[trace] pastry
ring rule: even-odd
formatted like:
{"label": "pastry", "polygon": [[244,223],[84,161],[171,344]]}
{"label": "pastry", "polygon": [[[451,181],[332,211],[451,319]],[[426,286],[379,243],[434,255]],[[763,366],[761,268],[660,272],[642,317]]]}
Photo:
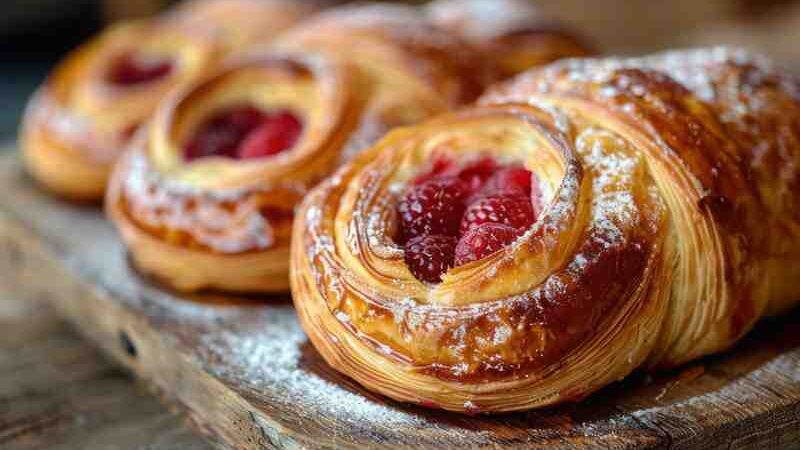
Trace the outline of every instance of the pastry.
{"label": "pastry", "polygon": [[196,82],[172,96],[161,105],[147,133],[141,135],[115,170],[106,205],[139,269],[180,290],[213,289],[240,292],[279,292],[288,290],[289,241],[294,208],[308,189],[390,128],[420,120],[475,98],[485,82],[477,77],[486,69],[470,46],[427,24],[415,8],[360,6],[330,10],[299,25],[283,37],[268,52],[256,51],[241,57],[213,75]]}
{"label": "pastry", "polygon": [[433,24],[460,35],[478,47],[483,53],[486,60],[494,64],[502,77],[508,77],[525,70],[567,57],[586,56],[592,53],[591,49],[577,36],[562,25],[544,17],[530,1],[522,0],[433,0],[424,7]]}
{"label": "pastry", "polygon": [[291,281],[294,303],[311,342],[331,366],[371,390],[400,401],[467,413],[519,411],[581,399],[637,369],[670,367],[729,348],[762,316],[780,313],[797,304],[800,290],[793,281],[800,275],[800,134],[800,85],[762,59],[737,50],[715,48],[665,53],[637,59],[574,59],[530,71],[487,92],[475,106],[394,131],[314,188],[297,209],[292,242]]}
{"label": "pastry", "polygon": [[20,133],[20,143],[27,169],[37,181],[53,192],[78,200],[97,200],[101,198],[113,163],[130,138],[149,117],[156,105],[169,90],[198,76],[219,58],[219,50],[215,41],[205,34],[154,19],[114,25],[68,55],[54,70],[30,100],[23,118]]}
{"label": "pastry", "polygon": [[339,150],[354,125],[356,111],[350,81],[351,73],[343,66],[320,56],[276,55],[231,62],[217,72],[169,96],[158,108],[148,131],[138,136],[116,167],[107,193],[106,208],[129,248],[133,261],[141,270],[180,290],[214,289],[249,292],[271,292],[287,290],[288,244],[293,208],[310,184],[327,174],[339,154]]}

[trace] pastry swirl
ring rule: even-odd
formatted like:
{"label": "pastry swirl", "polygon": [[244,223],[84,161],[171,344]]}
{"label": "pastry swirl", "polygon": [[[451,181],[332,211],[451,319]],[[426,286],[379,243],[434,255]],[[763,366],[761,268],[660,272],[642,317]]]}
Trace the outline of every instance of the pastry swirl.
{"label": "pastry swirl", "polygon": [[353,142],[343,153],[343,161],[349,159],[360,149],[374,142],[392,128],[412,123],[474,100],[498,76],[491,65],[482,60],[480,52],[467,42],[454,34],[433,25],[418,8],[399,5],[370,3],[329,9],[301,23],[276,40],[273,47],[285,51],[315,52],[346,61],[359,73],[361,95],[366,97],[362,124],[354,134]]}
{"label": "pastry swirl", "polygon": [[[191,290],[206,288],[251,292],[273,292],[287,289],[288,244],[293,208],[308,188],[330,171],[358,118],[358,99],[353,90],[353,72],[337,61],[317,55],[275,54],[269,56],[245,58],[228,64],[214,74],[171,95],[159,108],[149,129],[136,140],[115,169],[107,197],[106,207],[122,234],[138,267],[178,289]],[[203,132],[210,117],[236,109],[240,121],[264,112],[278,111],[278,117],[297,117],[293,121],[277,120],[279,134],[293,133],[298,136],[270,157],[250,158],[219,154],[190,158],[193,136]],[[215,130],[207,139],[212,146],[227,130]],[[285,129],[297,122],[302,128],[296,131]],[[256,125],[265,119],[256,117]]]}
{"label": "pastry swirl", "polygon": [[[312,190],[298,209],[293,231],[291,279],[294,302],[310,340],[330,365],[372,390],[401,401],[468,413],[515,411],[578,400],[641,367],[669,367],[730,347],[762,316],[786,310],[800,297],[796,283],[800,246],[797,187],[800,152],[797,130],[800,108],[797,82],[773,69],[767,62],[737,50],[714,48],[661,54],[639,59],[570,60],[526,73],[494,88],[473,107],[395,131]],[[426,281],[409,263],[408,252],[420,250],[403,242],[408,196],[422,191],[428,167],[435,174],[441,154],[465,168],[479,154],[489,153],[497,161],[523,165],[532,175],[539,211],[534,223],[491,253],[460,263],[457,244],[455,268],[451,260],[437,282]],[[431,264],[446,253],[445,236],[431,240],[424,255]],[[437,224],[422,210],[417,217],[428,221],[427,233]],[[468,207],[461,224],[474,219]],[[485,233],[481,245],[499,236]],[[439,207],[435,196],[428,207]],[[487,213],[481,220],[498,220]]]}

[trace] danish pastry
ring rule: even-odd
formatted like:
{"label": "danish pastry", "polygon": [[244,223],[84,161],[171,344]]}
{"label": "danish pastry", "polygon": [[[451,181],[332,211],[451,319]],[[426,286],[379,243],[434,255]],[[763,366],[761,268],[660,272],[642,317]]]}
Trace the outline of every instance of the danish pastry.
{"label": "danish pastry", "polygon": [[670,367],[731,347],[760,317],[785,311],[799,300],[800,252],[800,134],[800,85],[759,58],[737,50],[717,48],[666,53],[638,59],[567,59],[491,89],[475,106],[394,131],[312,190],[297,210],[293,233],[291,279],[293,298],[302,324],[314,346],[331,366],[372,390],[401,401],[466,413],[516,411],[579,400],[639,367]]}
{"label": "danish pastry", "polygon": [[476,48],[457,36],[433,25],[419,8],[394,4],[362,4],[329,9],[301,23],[276,40],[273,47],[279,50],[322,53],[347,62],[360,75],[357,89],[363,98],[363,120],[354,135],[352,145],[348,145],[343,154],[342,161],[352,157],[355,152],[376,140],[392,128],[411,123],[474,100],[497,77],[493,67],[481,59],[481,54]]}
{"label": "danish pastry", "polygon": [[137,266],[179,290],[193,290],[204,288],[250,292],[280,291],[287,289],[288,244],[293,208],[310,184],[328,173],[357,118],[349,73],[345,67],[319,56],[275,55],[229,63],[223,70],[171,95],[159,108],[148,130],[137,138],[116,167],[108,191],[106,207],[122,235]]}

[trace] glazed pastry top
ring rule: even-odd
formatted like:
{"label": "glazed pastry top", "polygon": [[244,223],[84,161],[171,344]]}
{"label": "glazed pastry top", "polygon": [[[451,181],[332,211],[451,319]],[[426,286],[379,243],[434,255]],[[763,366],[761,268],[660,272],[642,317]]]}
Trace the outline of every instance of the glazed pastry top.
{"label": "glazed pastry top", "polygon": [[[395,131],[313,191],[303,203],[296,228],[293,288],[305,327],[328,361],[369,387],[396,398],[463,411],[466,400],[484,411],[514,410],[579,398],[642,365],[671,366],[729,347],[764,314],[787,309],[800,294],[791,282],[798,272],[790,262],[800,257],[796,190],[800,158],[798,84],[762,60],[739,51],[717,48],[659,54],[641,59],[569,60],[526,73],[489,91],[474,107]],[[443,153],[463,167],[486,153],[503,164],[521,165],[530,171],[540,194],[535,221],[525,232],[506,239],[497,232],[481,235],[484,242],[503,240],[494,252],[460,264],[452,261],[438,279],[426,279],[409,264],[409,250],[437,260],[449,250],[438,236],[423,248],[409,248],[402,237],[409,191]],[[429,233],[437,226],[438,202],[418,202]],[[482,220],[510,223],[496,202]],[[450,200],[458,198],[451,189],[441,191]]]}
{"label": "glazed pastry top", "polygon": [[[136,142],[124,165],[122,187],[130,217],[153,232],[174,243],[225,253],[237,253],[286,245],[293,206],[314,181],[320,178],[337,158],[342,133],[352,126],[348,111],[353,100],[348,87],[349,75],[346,69],[324,58],[298,55],[272,55],[267,57],[232,62],[214,75],[186,89],[174,93],[159,109],[147,133]],[[225,154],[189,155],[196,136],[220,111],[247,116],[256,115],[254,127],[246,131],[234,145],[245,145],[249,136],[258,133],[259,122],[268,125],[269,115],[292,118],[289,126],[296,127],[296,137],[276,149],[274,154],[251,158]],[[228,133],[224,127],[236,127],[234,121],[206,136],[210,145]],[[279,134],[286,133],[287,129],[276,129]],[[286,127],[280,120],[271,123]]]}

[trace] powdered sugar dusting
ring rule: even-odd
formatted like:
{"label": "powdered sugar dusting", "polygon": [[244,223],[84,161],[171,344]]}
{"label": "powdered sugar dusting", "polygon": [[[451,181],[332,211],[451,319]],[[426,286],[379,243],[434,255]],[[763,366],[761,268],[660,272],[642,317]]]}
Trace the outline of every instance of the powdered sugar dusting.
{"label": "powdered sugar dusting", "polygon": [[99,129],[93,122],[91,118],[81,115],[66,105],[59,103],[51,91],[46,87],[37,91],[27,107],[26,115],[35,117],[34,121],[39,122],[62,140],[74,147],[86,152],[85,155],[101,163],[110,164],[119,156],[120,149],[125,147],[126,140],[122,133],[114,135]]}
{"label": "powdered sugar dusting", "polygon": [[309,348],[309,353],[316,358],[316,353],[308,347],[307,339],[295,319],[292,308],[271,309],[270,314],[259,314],[258,330],[227,331],[203,336],[200,341],[209,353],[208,358],[220,362],[213,367],[216,375],[234,380],[258,393],[268,386],[270,391],[279,395],[275,400],[286,405],[295,405],[301,397],[304,405],[310,405],[321,415],[384,427],[400,424],[422,425],[420,417],[372,400],[329,381],[303,367],[303,347]]}
{"label": "powdered sugar dusting", "polygon": [[165,227],[170,230],[177,230],[190,235],[198,242],[221,253],[236,253],[254,250],[262,250],[271,247],[275,241],[272,225],[259,211],[260,205],[257,197],[262,192],[258,189],[226,189],[200,190],[191,186],[175,182],[153,170],[142,153],[137,151],[129,157],[128,170],[123,181],[123,190],[128,207],[136,220],[147,226],[156,228]]}

